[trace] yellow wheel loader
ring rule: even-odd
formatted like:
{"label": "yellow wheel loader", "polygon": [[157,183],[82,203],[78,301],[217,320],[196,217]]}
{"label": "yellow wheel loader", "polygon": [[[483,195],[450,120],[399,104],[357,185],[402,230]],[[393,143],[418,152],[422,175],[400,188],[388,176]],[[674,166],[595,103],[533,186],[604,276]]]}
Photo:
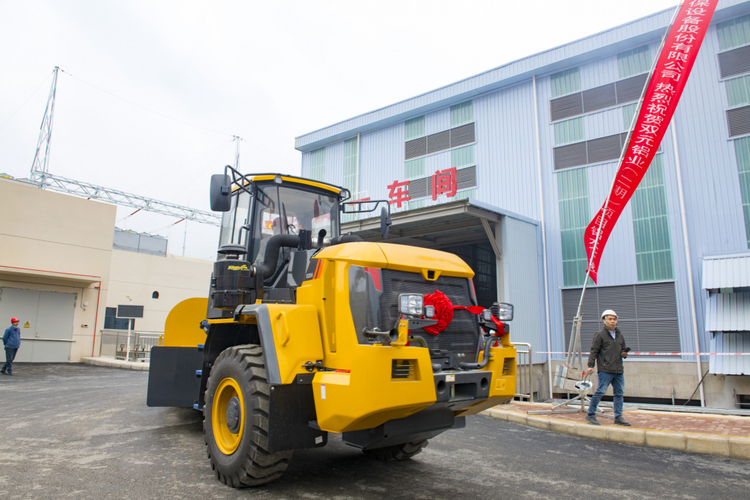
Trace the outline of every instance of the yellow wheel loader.
{"label": "yellow wheel loader", "polygon": [[217,260],[214,265],[208,299],[189,299],[175,306],[166,321],[163,345],[151,349],[147,405],[193,407],[203,412],[206,453],[219,480],[233,487],[258,486],[280,478],[296,449],[324,447],[331,432],[375,459],[395,462],[417,455],[433,437],[449,429],[465,427],[465,417],[514,398],[516,385],[516,353],[506,332],[514,311],[511,304],[496,303],[487,309],[478,306],[472,282],[473,272],[458,256],[435,250],[362,240],[354,234],[340,235],[340,215],[380,211],[382,233],[386,239],[390,222],[388,201],[347,201],[351,194],[346,189],[316,181],[279,174],[245,176],[227,165],[225,173],[211,176],[211,209],[224,212]]}

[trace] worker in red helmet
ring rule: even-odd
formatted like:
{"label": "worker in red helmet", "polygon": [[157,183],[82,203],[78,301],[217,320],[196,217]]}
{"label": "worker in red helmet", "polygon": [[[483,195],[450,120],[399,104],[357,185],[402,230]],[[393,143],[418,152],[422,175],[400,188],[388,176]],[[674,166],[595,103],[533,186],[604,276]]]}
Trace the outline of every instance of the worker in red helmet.
{"label": "worker in red helmet", "polygon": [[12,375],[12,363],[20,346],[21,341],[20,336],[19,320],[16,316],[11,319],[11,326],[5,330],[3,337],[3,342],[5,347],[6,361],[0,372],[5,375]]}

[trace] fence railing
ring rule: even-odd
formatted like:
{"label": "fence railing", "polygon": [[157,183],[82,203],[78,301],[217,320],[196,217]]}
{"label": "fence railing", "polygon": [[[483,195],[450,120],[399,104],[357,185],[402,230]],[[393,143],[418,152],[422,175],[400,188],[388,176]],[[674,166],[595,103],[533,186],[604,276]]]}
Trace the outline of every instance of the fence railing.
{"label": "fence railing", "polygon": [[517,369],[516,378],[517,382],[516,391],[516,398],[527,399],[531,402],[534,402],[532,382],[532,374],[533,366],[531,358],[531,343],[511,342],[516,349],[517,355]]}
{"label": "fence railing", "polygon": [[105,356],[130,361],[139,361],[144,362],[149,361],[151,347],[162,344],[163,332],[128,331],[107,329],[105,330],[100,330],[101,338],[99,352],[99,356]]}

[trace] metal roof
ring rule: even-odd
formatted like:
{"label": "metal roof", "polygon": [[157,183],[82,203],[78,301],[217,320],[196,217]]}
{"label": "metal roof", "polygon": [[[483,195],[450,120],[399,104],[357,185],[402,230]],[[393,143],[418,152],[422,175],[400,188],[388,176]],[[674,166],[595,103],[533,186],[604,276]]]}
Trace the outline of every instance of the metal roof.
{"label": "metal roof", "polygon": [[710,295],[707,302],[706,321],[706,330],[712,332],[721,332],[744,331],[750,332],[750,292],[737,292],[735,293],[716,293]]}
{"label": "metal roof", "polygon": [[[482,219],[490,223],[500,222],[502,217],[509,217],[534,225],[539,225],[536,221],[472,199],[468,199],[390,214],[392,221],[387,242],[438,249],[446,247],[487,242],[488,238]],[[341,233],[353,232],[367,241],[382,241],[379,216],[345,223],[341,227]]]}
{"label": "metal roof", "polygon": [[750,252],[746,253],[716,256],[706,256],[703,260],[703,289],[709,290],[713,289],[750,287]]}
{"label": "metal roof", "polygon": [[[383,128],[429,112],[532,79],[534,75],[538,76],[547,75],[574,66],[583,62],[607,57],[661,38],[672,18],[673,7],[585,38],[526,57],[470,77],[454,83],[308,133],[295,138],[295,149],[305,152],[366,132]],[[744,0],[721,0],[711,22],[716,23],[748,10],[748,2]]]}

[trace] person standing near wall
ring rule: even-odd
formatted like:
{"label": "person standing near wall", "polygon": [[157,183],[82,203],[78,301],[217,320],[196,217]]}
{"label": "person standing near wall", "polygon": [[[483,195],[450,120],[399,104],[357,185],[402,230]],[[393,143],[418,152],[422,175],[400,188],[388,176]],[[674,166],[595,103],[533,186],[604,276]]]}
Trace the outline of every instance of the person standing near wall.
{"label": "person standing near wall", "polygon": [[632,425],[622,417],[624,393],[624,378],[623,359],[627,357],[629,350],[626,346],[624,337],[617,327],[618,317],[613,310],[608,309],[603,312],[601,318],[605,327],[594,335],[588,359],[588,369],[584,372],[589,375],[593,373],[595,364],[598,370],[598,387],[591,399],[586,420],[593,425],[600,425],[596,417],[596,412],[599,402],[611,383],[613,390],[613,397],[615,420],[615,424],[626,426]]}
{"label": "person standing near wall", "polygon": [[14,316],[11,320],[11,326],[5,330],[3,337],[3,342],[5,347],[6,361],[0,372],[5,375],[12,375],[12,363],[21,344],[20,337],[19,319]]}

